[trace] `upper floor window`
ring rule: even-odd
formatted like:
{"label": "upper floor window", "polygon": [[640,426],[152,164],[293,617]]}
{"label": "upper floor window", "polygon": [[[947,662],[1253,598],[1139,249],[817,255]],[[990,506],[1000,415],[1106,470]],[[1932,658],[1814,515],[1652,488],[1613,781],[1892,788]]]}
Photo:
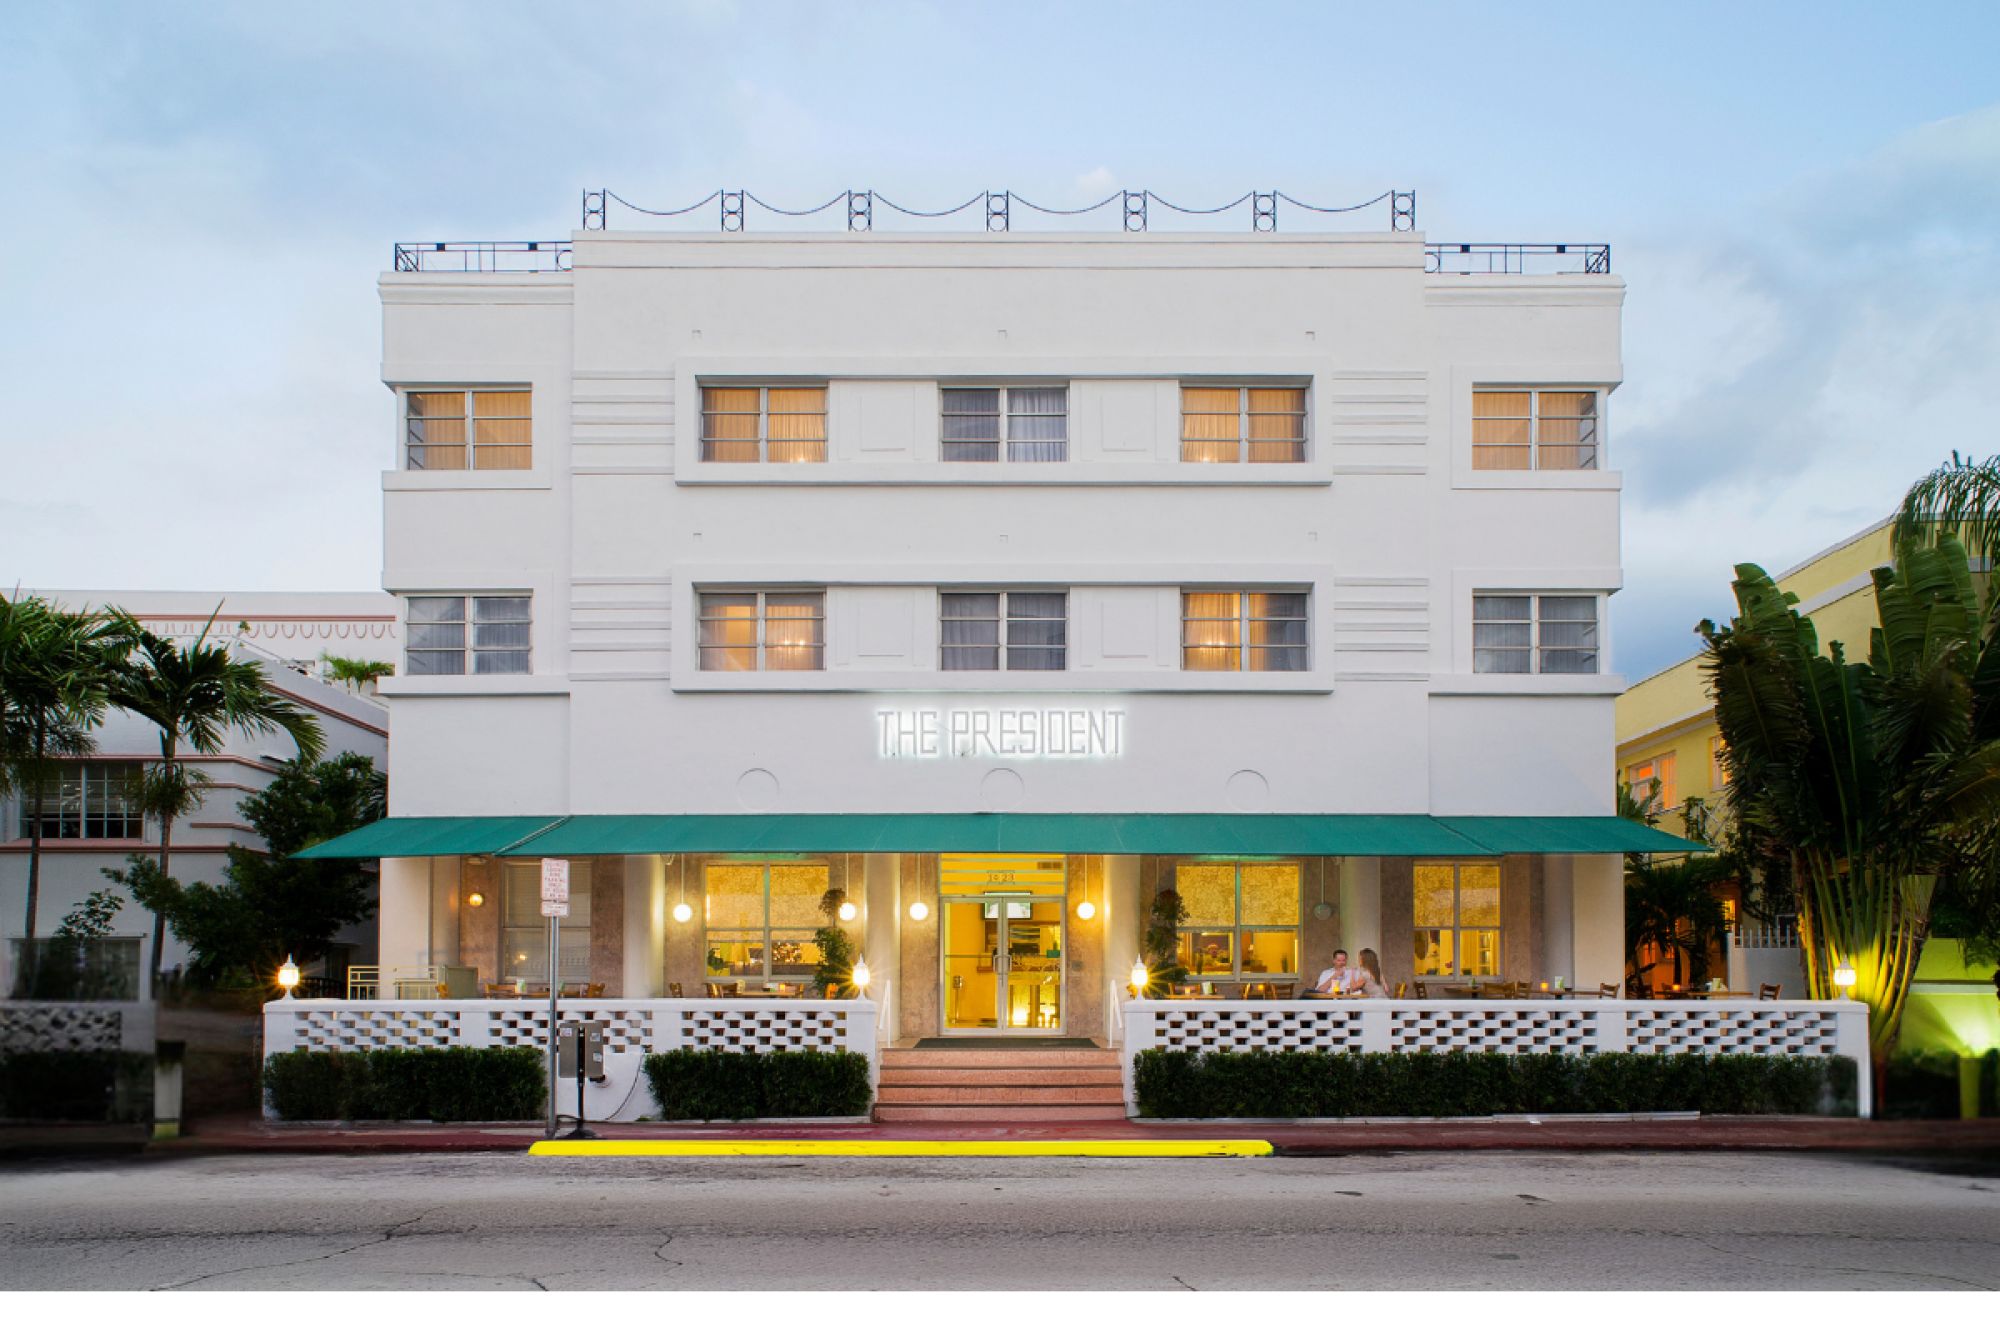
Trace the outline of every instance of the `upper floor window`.
{"label": "upper floor window", "polygon": [[531,670],[530,597],[520,595],[411,596],[407,602],[407,658],[409,675],[461,675],[528,674]]}
{"label": "upper floor window", "polygon": [[[41,786],[41,838],[46,839],[143,839],[144,822],[133,787],[143,765],[136,762],[66,763]],[[20,791],[20,838],[33,837],[38,793],[32,783]]]}
{"label": "upper floor window", "polygon": [[1710,786],[1712,791],[1721,792],[1730,785],[1727,747],[1723,737],[1718,734],[1710,738]]}
{"label": "upper floor window", "polygon": [[827,389],[824,385],[759,387],[705,386],[702,391],[702,461],[724,463],[822,463],[827,461]]}
{"label": "upper floor window", "polygon": [[1475,673],[1593,674],[1599,671],[1597,597],[1587,595],[1474,594],[1473,653]]}
{"label": "upper floor window", "polygon": [[1193,671],[1303,671],[1307,669],[1307,595],[1303,593],[1278,593],[1223,591],[1187,592],[1183,592],[1183,669]]}
{"label": "upper floor window", "polygon": [[1182,457],[1184,462],[1303,462],[1305,457],[1305,389],[1301,387],[1228,387],[1182,386]]}
{"label": "upper floor window", "polygon": [[1598,441],[1598,393],[1587,390],[1509,390],[1475,390],[1473,397],[1473,468],[1483,470],[1588,470],[1596,468]]}
{"label": "upper floor window", "polygon": [[408,468],[412,470],[520,470],[532,466],[531,391],[526,389],[412,390],[405,394],[405,425]]}
{"label": "upper floor window", "polygon": [[1633,799],[1655,815],[1675,808],[1679,805],[1675,769],[1677,755],[1670,752],[1627,767],[1626,777]]}
{"label": "upper floor window", "polygon": [[1063,462],[1066,458],[1067,426],[1067,391],[1065,387],[1018,387],[1010,388],[946,388],[941,391],[941,461],[987,462],[1000,460],[1003,441],[1008,462]]}
{"label": "upper floor window", "polygon": [[1056,592],[941,593],[941,670],[950,670],[1064,670],[1066,665],[1067,594]]}
{"label": "upper floor window", "polygon": [[825,669],[824,592],[709,592],[700,595],[699,662],[703,671],[775,671],[820,670]]}

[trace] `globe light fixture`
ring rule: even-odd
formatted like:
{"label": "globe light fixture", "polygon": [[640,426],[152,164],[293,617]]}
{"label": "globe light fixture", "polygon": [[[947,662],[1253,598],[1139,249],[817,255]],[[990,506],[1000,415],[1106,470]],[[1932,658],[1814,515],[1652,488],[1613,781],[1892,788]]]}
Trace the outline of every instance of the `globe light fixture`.
{"label": "globe light fixture", "polygon": [[681,902],[674,907],[672,913],[674,920],[679,923],[686,923],[692,918],[692,908],[685,902]]}
{"label": "globe light fixture", "polygon": [[1095,905],[1086,898],[1076,907],[1076,914],[1080,919],[1088,921],[1094,917],[1096,913]]}
{"label": "globe light fixture", "polygon": [[483,906],[485,901],[484,895],[478,892],[473,892],[468,895],[467,902],[470,907],[477,908]]}
{"label": "globe light fixture", "polygon": [[288,953],[285,963],[279,968],[277,976],[277,984],[286,991],[286,1000],[293,998],[291,991],[300,984],[301,971],[293,960],[292,956]]}
{"label": "globe light fixture", "polygon": [[914,921],[923,921],[928,917],[929,913],[928,905],[920,900],[910,904],[909,915]]}
{"label": "globe light fixture", "polygon": [[858,916],[858,910],[857,905],[850,901],[843,901],[838,909],[837,916],[842,921],[852,921]]}

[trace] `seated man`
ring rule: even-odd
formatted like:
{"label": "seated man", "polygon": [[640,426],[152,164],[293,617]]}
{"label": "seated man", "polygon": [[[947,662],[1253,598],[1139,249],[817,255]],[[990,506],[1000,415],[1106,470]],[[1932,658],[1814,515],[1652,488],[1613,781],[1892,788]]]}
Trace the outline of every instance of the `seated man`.
{"label": "seated man", "polygon": [[1357,987],[1357,973],[1349,964],[1349,956],[1345,949],[1335,951],[1331,967],[1323,971],[1313,985],[1302,994],[1302,998],[1330,998],[1338,994],[1352,993]]}

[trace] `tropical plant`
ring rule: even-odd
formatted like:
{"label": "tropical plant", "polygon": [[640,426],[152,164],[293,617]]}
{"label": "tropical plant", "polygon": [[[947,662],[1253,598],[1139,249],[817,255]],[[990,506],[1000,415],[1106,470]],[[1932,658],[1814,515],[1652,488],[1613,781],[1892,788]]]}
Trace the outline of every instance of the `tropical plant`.
{"label": "tropical plant", "polygon": [[189,978],[210,986],[233,975],[268,980],[286,955],[305,965],[325,956],[338,931],[369,917],[374,876],[350,859],[293,859],[293,854],[383,817],[387,786],[370,758],[349,752],[323,762],[289,761],[264,790],[244,798],[237,808],[264,841],[268,852],[231,844],[222,886],[197,882],[182,886],[148,857],[132,854],[125,869],[103,872],[162,918],[190,951]]}
{"label": "tropical plant", "polygon": [[359,659],[346,658],[330,654],[323,654],[322,659],[327,665],[326,678],[333,681],[352,683],[357,685],[371,683],[380,678],[394,676],[395,670],[393,663]]}
{"label": "tropical plant", "polygon": [[118,912],[124,909],[125,900],[111,890],[96,890],[61,920],[52,938],[70,941],[79,941],[104,938],[110,935],[112,924]]}
{"label": "tropical plant", "polygon": [[1172,986],[1184,982],[1189,973],[1179,960],[1180,931],[1189,913],[1176,888],[1168,884],[1159,888],[1154,897],[1142,942],[1142,950],[1147,961],[1149,980],[1146,995],[1157,999],[1169,994]]}
{"label": "tropical plant", "polygon": [[[234,729],[258,736],[284,732],[292,739],[303,762],[316,761],[323,746],[323,731],[312,714],[271,690],[258,663],[234,660],[226,644],[208,642],[213,615],[193,644],[183,650],[171,639],[140,631],[135,651],[110,684],[109,701],[156,724],[161,734],[161,759],[149,767],[141,783],[141,803],[161,824],[159,871],[171,883],[172,831],[176,821],[199,806],[206,783],[186,766],[183,747],[203,756],[219,752],[227,732]],[[156,976],[160,971],[166,921],[163,909],[156,905],[150,967]]]}
{"label": "tropical plant", "polygon": [[820,956],[815,966],[813,985],[816,994],[823,996],[836,992],[843,997],[851,996],[855,952],[852,941],[839,922],[838,911],[846,900],[845,891],[835,888],[823,894],[819,907],[830,923],[816,931],[815,940]]}
{"label": "tropical plant", "polygon": [[1700,985],[1708,979],[1710,953],[1728,929],[1724,908],[1714,891],[1716,885],[1729,877],[1726,863],[1714,856],[1690,856],[1671,861],[1660,860],[1627,869],[1624,888],[1626,945],[1629,968],[1636,977],[1641,973],[1640,951],[1649,946],[1672,961],[1674,984]]}
{"label": "tropical plant", "polygon": [[1940,874],[1992,855],[1994,814],[2000,811],[2000,647],[1978,605],[1964,549],[1954,533],[1936,529],[1904,539],[1896,548],[1896,566],[1872,573],[1880,622],[1867,662],[1850,662],[1838,641],[1821,654],[1813,625],[1760,567],[1740,564],[1734,586],[1740,612],[1726,629],[1704,621],[1698,630],[1707,644],[1704,665],[1727,750],[1730,811],[1743,832],[1791,864],[1810,994],[1819,999],[1836,995],[1835,969],[1854,969],[1853,994],[1869,1004],[1871,1053],[1879,1068],[1891,1049],[1928,924],[1930,902]]}
{"label": "tropical plant", "polygon": [[139,633],[136,623],[118,611],[66,612],[34,597],[0,600],[0,793],[18,793],[30,798],[28,873],[23,937],[32,942],[37,934],[42,833],[49,789],[59,777],[65,760],[90,753],[95,747],[88,730],[104,717],[112,673]]}

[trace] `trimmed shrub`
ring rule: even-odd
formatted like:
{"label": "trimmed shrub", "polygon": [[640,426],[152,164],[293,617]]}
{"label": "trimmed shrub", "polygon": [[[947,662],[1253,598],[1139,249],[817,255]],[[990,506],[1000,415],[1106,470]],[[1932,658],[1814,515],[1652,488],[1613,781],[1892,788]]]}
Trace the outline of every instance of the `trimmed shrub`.
{"label": "trimmed shrub", "polygon": [[642,1068],[663,1120],[736,1120],[779,1117],[850,1116],[866,1114],[873,1098],[868,1058],[856,1052],[782,1051],[759,1053],[709,1050],[675,1050],[646,1056]]}
{"label": "trimmed shrub", "polygon": [[542,1052],[532,1047],[495,1048],[444,1048],[337,1053],[293,1051],[271,1055],[264,1065],[264,1086],[275,1114],[285,1120],[378,1120],[487,1121],[536,1119],[545,1112],[547,1094]]}
{"label": "trimmed shrub", "polygon": [[1958,1119],[1961,1113],[1960,1058],[1953,1050],[1897,1050],[1889,1059],[1881,1095],[1883,1117],[1893,1119]]}
{"label": "trimmed shrub", "polygon": [[1138,1052],[1134,1062],[1135,1094],[1140,1116],[1180,1118],[1274,1118],[1401,1116],[1458,1117],[1508,1114],[1617,1113],[1696,1111],[1708,1114],[1855,1114],[1858,1090],[1856,1065],[1849,1058],[1607,1054],[1574,1057],[1548,1054],[1518,1056],[1472,1052],[1349,1053],[1304,1051],[1197,1052],[1151,1049]]}
{"label": "trimmed shrub", "polygon": [[58,1051],[0,1053],[0,1119],[20,1121],[110,1122],[129,1123],[149,1120],[152,1110],[152,1058],[146,1054],[112,1051],[90,1052]]}

